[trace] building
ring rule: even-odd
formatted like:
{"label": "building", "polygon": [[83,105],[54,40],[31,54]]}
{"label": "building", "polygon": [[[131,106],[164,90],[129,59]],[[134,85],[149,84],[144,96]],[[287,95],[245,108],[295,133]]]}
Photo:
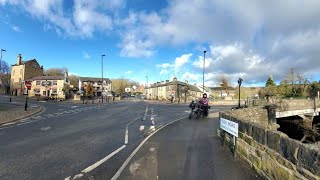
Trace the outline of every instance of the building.
{"label": "building", "polygon": [[26,61],[22,61],[22,57],[19,53],[17,59],[17,64],[12,65],[11,70],[11,74],[10,91],[12,95],[20,95],[27,94],[27,88],[25,82],[26,79],[28,79],[39,76],[43,76],[43,67],[39,65],[39,64],[36,59],[34,59]]}
{"label": "building", "polygon": [[79,80],[79,89],[82,95],[85,91],[89,83],[93,88],[94,92],[94,96],[102,96],[100,95],[106,96],[110,96],[112,95],[111,90],[112,92],[112,82],[111,80],[107,78],[103,78],[103,86],[102,83],[102,78],[88,77],[80,77]]}
{"label": "building", "polygon": [[147,99],[158,100],[163,100],[167,101],[172,99],[172,97],[174,101],[190,101],[193,99],[197,99],[201,97],[202,97],[202,93],[200,89],[194,85],[188,84],[188,81],[182,82],[177,80],[177,78],[173,78],[173,81],[170,82],[169,80],[164,81],[155,83],[150,85],[150,86],[145,88],[145,95]]}
{"label": "building", "polygon": [[70,83],[69,79],[68,74],[69,73],[65,72],[64,76],[39,76],[28,79],[25,80],[26,88],[28,89],[27,93],[29,97],[33,97],[35,96],[44,98],[55,99],[66,99],[69,91]]}

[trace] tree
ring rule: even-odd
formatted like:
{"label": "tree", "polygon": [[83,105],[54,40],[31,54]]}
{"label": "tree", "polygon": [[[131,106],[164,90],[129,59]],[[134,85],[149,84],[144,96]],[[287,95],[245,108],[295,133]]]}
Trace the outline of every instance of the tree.
{"label": "tree", "polygon": [[9,85],[10,84],[11,74],[11,70],[7,62],[5,61],[1,61],[1,66],[0,73],[1,79],[3,84]]}
{"label": "tree", "polygon": [[225,91],[228,96],[229,94],[229,87],[230,89],[229,84],[230,86],[229,79],[224,75],[220,75],[219,77],[218,75],[217,82]]}
{"label": "tree", "polygon": [[113,91],[119,94],[123,93],[125,92],[125,88],[127,87],[131,87],[135,85],[135,86],[139,86],[139,83],[136,82],[128,79],[121,78],[119,79],[112,79],[112,83]]}
{"label": "tree", "polygon": [[86,88],[85,92],[85,96],[89,97],[87,96],[93,96],[93,92],[94,92],[92,85],[89,83]]}
{"label": "tree", "polygon": [[79,79],[80,77],[75,75],[71,75],[69,76],[70,84],[73,85],[75,87],[79,87]]}
{"label": "tree", "polygon": [[44,74],[50,76],[64,76],[65,72],[69,70],[66,68],[50,68],[46,70],[45,70]]}
{"label": "tree", "polygon": [[265,87],[272,86],[276,86],[276,85],[274,81],[270,75],[268,79],[267,79]]}

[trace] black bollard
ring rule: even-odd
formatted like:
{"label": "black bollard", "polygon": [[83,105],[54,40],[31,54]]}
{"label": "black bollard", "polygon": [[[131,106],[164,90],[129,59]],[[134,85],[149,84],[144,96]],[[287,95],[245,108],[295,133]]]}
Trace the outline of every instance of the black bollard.
{"label": "black bollard", "polygon": [[9,102],[12,102],[12,98],[10,96]]}
{"label": "black bollard", "polygon": [[25,111],[27,111],[27,108],[28,104],[27,106],[28,101],[28,97],[26,97],[25,106]]}

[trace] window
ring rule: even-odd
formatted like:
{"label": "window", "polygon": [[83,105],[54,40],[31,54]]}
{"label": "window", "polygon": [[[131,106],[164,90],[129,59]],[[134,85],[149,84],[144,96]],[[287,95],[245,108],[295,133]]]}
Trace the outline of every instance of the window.
{"label": "window", "polygon": [[43,96],[46,96],[46,91],[43,91]]}
{"label": "window", "polygon": [[57,81],[53,81],[53,85],[57,85]]}
{"label": "window", "polygon": [[57,89],[52,89],[51,95],[52,94],[57,94]]}
{"label": "window", "polygon": [[39,86],[40,85],[40,81],[36,81],[36,85]]}

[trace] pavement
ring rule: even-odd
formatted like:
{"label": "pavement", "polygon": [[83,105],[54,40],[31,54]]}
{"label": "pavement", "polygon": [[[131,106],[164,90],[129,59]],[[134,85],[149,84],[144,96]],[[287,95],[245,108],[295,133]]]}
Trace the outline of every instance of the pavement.
{"label": "pavement", "polygon": [[[152,137],[145,145],[158,141],[159,148],[159,152],[165,152],[161,149],[166,147],[161,138],[156,141],[152,138],[167,132],[168,147],[173,145],[175,137],[186,136],[185,142],[191,142],[193,136],[187,134],[196,134],[195,139],[205,135],[202,131],[200,127],[197,128],[198,121],[181,121],[195,124],[185,124],[190,129],[184,133],[182,129],[175,131],[175,123],[166,127],[165,126],[177,120],[187,117],[190,111],[186,104],[157,104],[142,101],[136,98],[131,98],[126,100],[101,104],[86,104],[62,103],[50,101],[32,101],[34,104],[43,106],[44,110],[40,114],[19,120],[12,124],[0,127],[0,179],[96,179],[111,179],[118,171],[137,147],[141,147],[141,143],[146,141],[146,138]],[[184,149],[183,140],[179,146],[171,148],[171,153],[176,153]],[[212,129],[212,134],[216,132],[212,124],[203,125],[202,129],[209,128],[206,130]],[[227,107],[217,107],[210,109],[216,112]],[[209,138],[207,141],[201,140],[202,144],[211,143]],[[219,154],[219,156],[223,156],[229,157],[229,154]],[[191,130],[189,126],[194,126],[195,130]],[[159,177],[166,177],[165,174],[160,174]],[[165,157],[166,155],[159,154],[159,157]],[[155,131],[159,131],[155,135],[151,136]],[[163,162],[158,165],[163,168]],[[156,153],[158,151],[157,145],[155,146]],[[206,120],[202,122],[215,122]],[[147,146],[145,150],[151,150]],[[240,168],[243,164],[239,164]],[[222,153],[222,150],[217,153]],[[21,100],[16,99],[17,102]],[[199,149],[200,151],[207,151]],[[176,142],[179,145],[179,141]]]}
{"label": "pavement", "polygon": [[234,159],[231,153],[228,149],[222,147],[220,139],[216,136],[216,130],[219,121],[218,117],[207,119],[202,119],[194,120],[184,119],[168,126],[150,138],[141,148],[138,152],[131,160],[121,174],[118,179],[130,180],[157,179],[173,179],[189,180],[205,179],[238,180],[263,179],[259,175],[244,162],[243,162],[238,159]]}

